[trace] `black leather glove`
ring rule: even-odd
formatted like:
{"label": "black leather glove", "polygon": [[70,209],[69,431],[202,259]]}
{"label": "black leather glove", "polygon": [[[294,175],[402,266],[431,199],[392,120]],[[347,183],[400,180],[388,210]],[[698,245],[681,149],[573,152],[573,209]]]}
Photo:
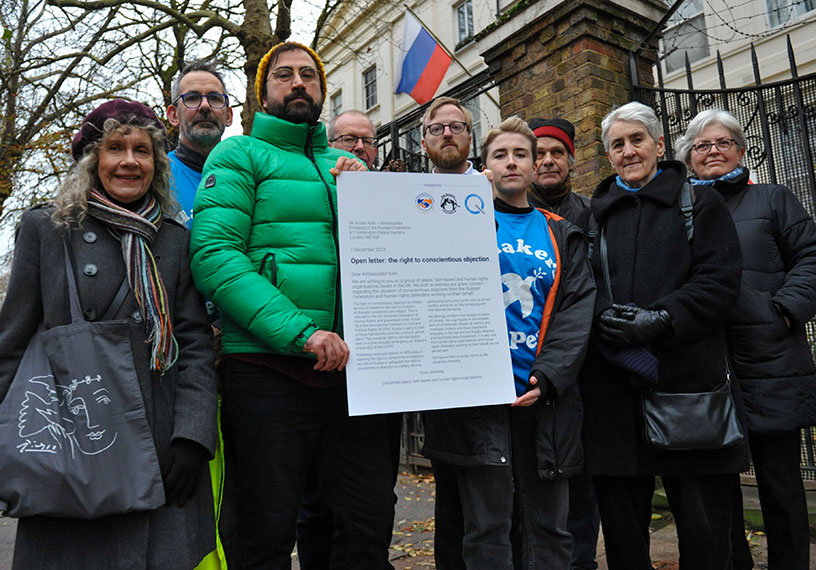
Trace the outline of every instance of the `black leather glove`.
{"label": "black leather glove", "polygon": [[166,500],[167,505],[174,504],[182,506],[191,499],[201,481],[209,456],[208,451],[201,445],[191,440],[179,438],[173,440],[170,450],[170,458],[166,470],[163,474]]}
{"label": "black leather glove", "polygon": [[670,314],[665,310],[650,310],[635,306],[613,304],[610,308],[603,311],[599,317],[598,324],[601,339],[613,346],[638,346],[668,336],[672,330]]}

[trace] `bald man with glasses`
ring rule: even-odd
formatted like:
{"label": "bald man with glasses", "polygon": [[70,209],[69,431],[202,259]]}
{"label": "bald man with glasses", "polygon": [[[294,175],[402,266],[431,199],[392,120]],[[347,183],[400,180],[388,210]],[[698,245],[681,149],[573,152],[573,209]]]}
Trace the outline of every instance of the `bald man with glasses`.
{"label": "bald man with glasses", "polygon": [[373,170],[377,151],[376,130],[373,124],[365,114],[356,110],[350,110],[339,114],[331,121],[328,127],[328,137],[330,146],[350,152],[365,162],[369,170]]}

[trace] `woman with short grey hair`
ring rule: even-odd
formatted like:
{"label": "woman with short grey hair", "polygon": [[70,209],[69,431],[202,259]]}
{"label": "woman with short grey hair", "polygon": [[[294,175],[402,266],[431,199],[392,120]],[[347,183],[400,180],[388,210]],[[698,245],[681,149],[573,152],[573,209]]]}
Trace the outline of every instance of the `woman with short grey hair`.
{"label": "woman with short grey hair", "polygon": [[716,192],[699,192],[693,202],[691,227],[685,222],[680,205],[685,191],[686,167],[679,161],[663,161],[664,141],[657,115],[647,106],[633,101],[609,113],[602,122],[602,141],[616,174],[602,181],[593,194],[590,207],[597,226],[593,242],[591,263],[598,290],[595,309],[595,334],[581,374],[581,390],[585,408],[583,437],[587,472],[593,477],[602,523],[609,570],[650,570],[649,525],[656,476],[660,476],[677,525],[681,570],[724,570],[729,567],[733,485],[738,484],[738,473],[748,467],[745,444],[715,450],[667,450],[645,443],[640,394],[651,389],[677,393],[711,391],[726,380],[726,351],[720,321],[737,294],[741,268],[738,239],[728,211]]}
{"label": "woman with short grey hair", "polygon": [[[748,437],[768,542],[769,568],[807,568],[809,557],[808,511],[800,470],[800,429],[816,424],[816,370],[804,325],[816,315],[816,225],[791,191],[781,184],[750,184],[748,168],[742,165],[747,139],[738,120],[729,111],[708,110],[700,113],[690,122],[686,132],[677,142],[678,154],[691,171],[690,181],[697,193],[712,189],[725,199],[735,222],[744,261],[739,297],[727,316],[726,326],[733,369],[743,392],[748,420]],[[735,486],[734,569],[744,570],[752,567],[751,554],[743,537],[742,492]]]}

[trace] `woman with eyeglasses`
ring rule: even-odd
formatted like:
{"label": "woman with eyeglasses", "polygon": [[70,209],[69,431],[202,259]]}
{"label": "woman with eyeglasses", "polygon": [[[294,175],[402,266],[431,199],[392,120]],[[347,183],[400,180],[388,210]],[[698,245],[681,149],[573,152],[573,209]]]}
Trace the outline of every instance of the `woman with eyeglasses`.
{"label": "woman with eyeglasses", "polygon": [[602,180],[591,198],[591,208],[598,230],[592,245],[591,263],[598,290],[595,308],[595,334],[585,361],[580,383],[584,406],[583,438],[587,473],[593,477],[605,541],[607,563],[610,570],[651,570],[649,534],[655,479],[659,475],[676,524],[681,570],[725,570],[729,568],[733,488],[740,472],[747,468],[747,446],[743,443],[717,449],[665,449],[646,443],[641,395],[650,390],[677,393],[710,392],[724,383],[727,376],[725,341],[721,321],[737,295],[741,268],[739,244],[734,226],[723,200],[713,191],[697,191],[688,220],[683,213],[686,169],[682,162],[663,160],[664,142],[661,124],[652,108],[634,101],[612,111],[602,120],[602,141],[616,174]]}
{"label": "woman with eyeglasses", "polygon": [[[746,137],[739,122],[731,113],[721,110],[708,110],[698,114],[690,123],[685,134],[677,142],[677,156],[689,166],[693,188],[714,188],[726,201],[737,227],[744,263],[739,296],[727,319],[727,331],[733,369],[742,389],[748,416],[748,437],[768,541],[769,569],[807,569],[809,557],[808,514],[800,468],[800,429],[816,424],[816,370],[804,325],[816,315],[816,225],[791,191],[781,184],[750,184],[748,168],[742,166],[746,145]],[[737,490],[734,516],[734,569],[739,570],[752,568],[751,554],[742,534],[743,525],[741,493]]]}

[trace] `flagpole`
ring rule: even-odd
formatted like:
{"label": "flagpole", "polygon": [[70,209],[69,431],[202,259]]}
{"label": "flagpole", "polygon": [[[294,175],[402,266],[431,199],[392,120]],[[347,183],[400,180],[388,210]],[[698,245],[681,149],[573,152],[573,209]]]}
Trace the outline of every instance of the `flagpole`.
{"label": "flagpole", "polygon": [[[474,76],[445,45],[430,29],[408,5],[404,3],[404,6],[409,13],[414,16],[417,20],[436,42],[450,56],[452,60],[456,62],[469,77]],[[501,107],[499,104],[488,91],[483,92],[494,104],[501,111]]]}

